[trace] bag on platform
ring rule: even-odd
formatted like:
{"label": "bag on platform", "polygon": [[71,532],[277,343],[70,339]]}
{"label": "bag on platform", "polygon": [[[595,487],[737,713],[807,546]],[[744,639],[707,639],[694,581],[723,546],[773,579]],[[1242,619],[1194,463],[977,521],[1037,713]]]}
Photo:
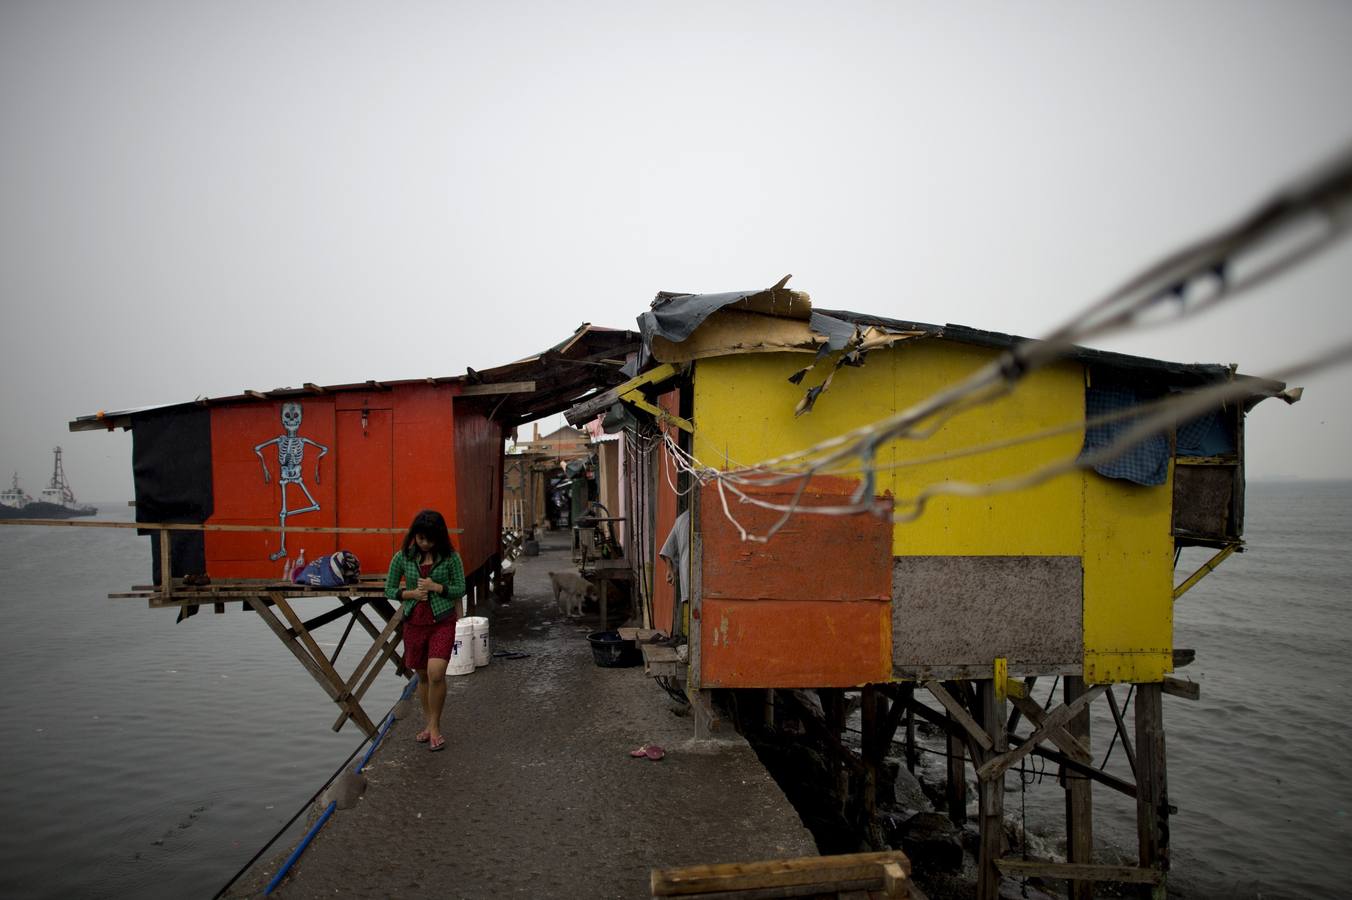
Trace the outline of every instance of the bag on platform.
{"label": "bag on platform", "polygon": [[345,586],[357,582],[360,576],[360,564],[357,556],[349,551],[338,551],[332,554],[319,557],[308,563],[298,574],[293,576],[296,583],[311,587],[333,588]]}

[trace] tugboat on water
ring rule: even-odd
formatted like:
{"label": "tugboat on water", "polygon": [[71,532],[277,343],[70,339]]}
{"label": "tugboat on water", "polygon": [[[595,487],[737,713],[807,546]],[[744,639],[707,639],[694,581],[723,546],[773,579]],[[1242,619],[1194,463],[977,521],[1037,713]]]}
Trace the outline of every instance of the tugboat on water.
{"label": "tugboat on water", "polygon": [[95,507],[78,503],[65,476],[62,463],[62,450],[59,446],[54,449],[54,470],[50,483],[40,491],[39,499],[35,500],[20,488],[17,473],[13,474],[11,487],[0,493],[0,518],[16,519],[65,518],[94,515],[98,512]]}

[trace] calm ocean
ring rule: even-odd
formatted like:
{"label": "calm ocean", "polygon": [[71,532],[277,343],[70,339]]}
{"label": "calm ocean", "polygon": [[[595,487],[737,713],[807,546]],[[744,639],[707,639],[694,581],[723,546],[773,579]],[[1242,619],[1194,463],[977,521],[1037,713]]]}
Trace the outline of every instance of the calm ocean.
{"label": "calm ocean", "polygon": [[[211,897],[301,805],[363,739],[353,725],[332,733],[335,706],[251,612],[205,613],[176,625],[174,612],[105,596],[149,579],[149,541],[127,530],[1,527],[0,536],[0,742],[7,752],[0,773],[0,896]],[[1352,671],[1346,664],[1352,629],[1352,483],[1250,484],[1247,514],[1248,553],[1233,557],[1178,603],[1176,646],[1196,648],[1198,661],[1177,674],[1201,682],[1201,702],[1165,697],[1170,798],[1180,811],[1172,820],[1173,894],[1188,897],[1343,897],[1352,878],[1352,783],[1343,771],[1352,745],[1352,721],[1334,702],[1352,693]],[[1062,801],[1050,772],[1021,791],[1017,773],[1011,776],[1006,804],[1012,818],[1026,817],[1032,835],[1054,835]],[[1134,855],[1134,804],[1101,788],[1095,791],[1096,840],[1103,860]],[[396,700],[403,683],[387,672],[371,690],[367,705],[379,715]],[[1094,746],[1100,760],[1109,747],[1110,720],[1095,718]],[[1180,578],[1207,557],[1189,552],[1179,564]],[[336,643],[342,626],[332,625],[326,639]],[[1118,746],[1109,765],[1126,766]],[[126,517],[125,506],[102,518]]]}

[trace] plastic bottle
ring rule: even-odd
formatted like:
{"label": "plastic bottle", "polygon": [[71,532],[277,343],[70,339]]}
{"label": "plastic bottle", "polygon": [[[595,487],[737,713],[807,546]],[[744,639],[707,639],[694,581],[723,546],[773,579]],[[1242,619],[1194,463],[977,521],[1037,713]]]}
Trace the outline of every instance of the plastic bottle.
{"label": "plastic bottle", "polygon": [[289,558],[285,561],[284,566],[282,580],[287,582],[291,582],[294,566],[294,562]]}
{"label": "plastic bottle", "polygon": [[292,581],[298,581],[306,565],[305,551],[303,547],[298,554],[292,572]]}

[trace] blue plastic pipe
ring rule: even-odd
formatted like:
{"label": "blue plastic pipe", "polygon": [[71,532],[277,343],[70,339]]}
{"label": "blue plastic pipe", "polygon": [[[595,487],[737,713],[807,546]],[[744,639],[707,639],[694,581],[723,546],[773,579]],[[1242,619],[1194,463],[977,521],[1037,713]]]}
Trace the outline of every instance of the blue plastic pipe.
{"label": "blue plastic pipe", "polygon": [[265,895],[269,895],[289,871],[291,867],[304,851],[315,835],[325,824],[336,808],[336,801],[331,801],[319,819],[310,829],[267,886],[265,890]]}
{"label": "blue plastic pipe", "polygon": [[361,772],[395,720],[392,712],[386,719],[361,761],[353,771],[357,774]]}

